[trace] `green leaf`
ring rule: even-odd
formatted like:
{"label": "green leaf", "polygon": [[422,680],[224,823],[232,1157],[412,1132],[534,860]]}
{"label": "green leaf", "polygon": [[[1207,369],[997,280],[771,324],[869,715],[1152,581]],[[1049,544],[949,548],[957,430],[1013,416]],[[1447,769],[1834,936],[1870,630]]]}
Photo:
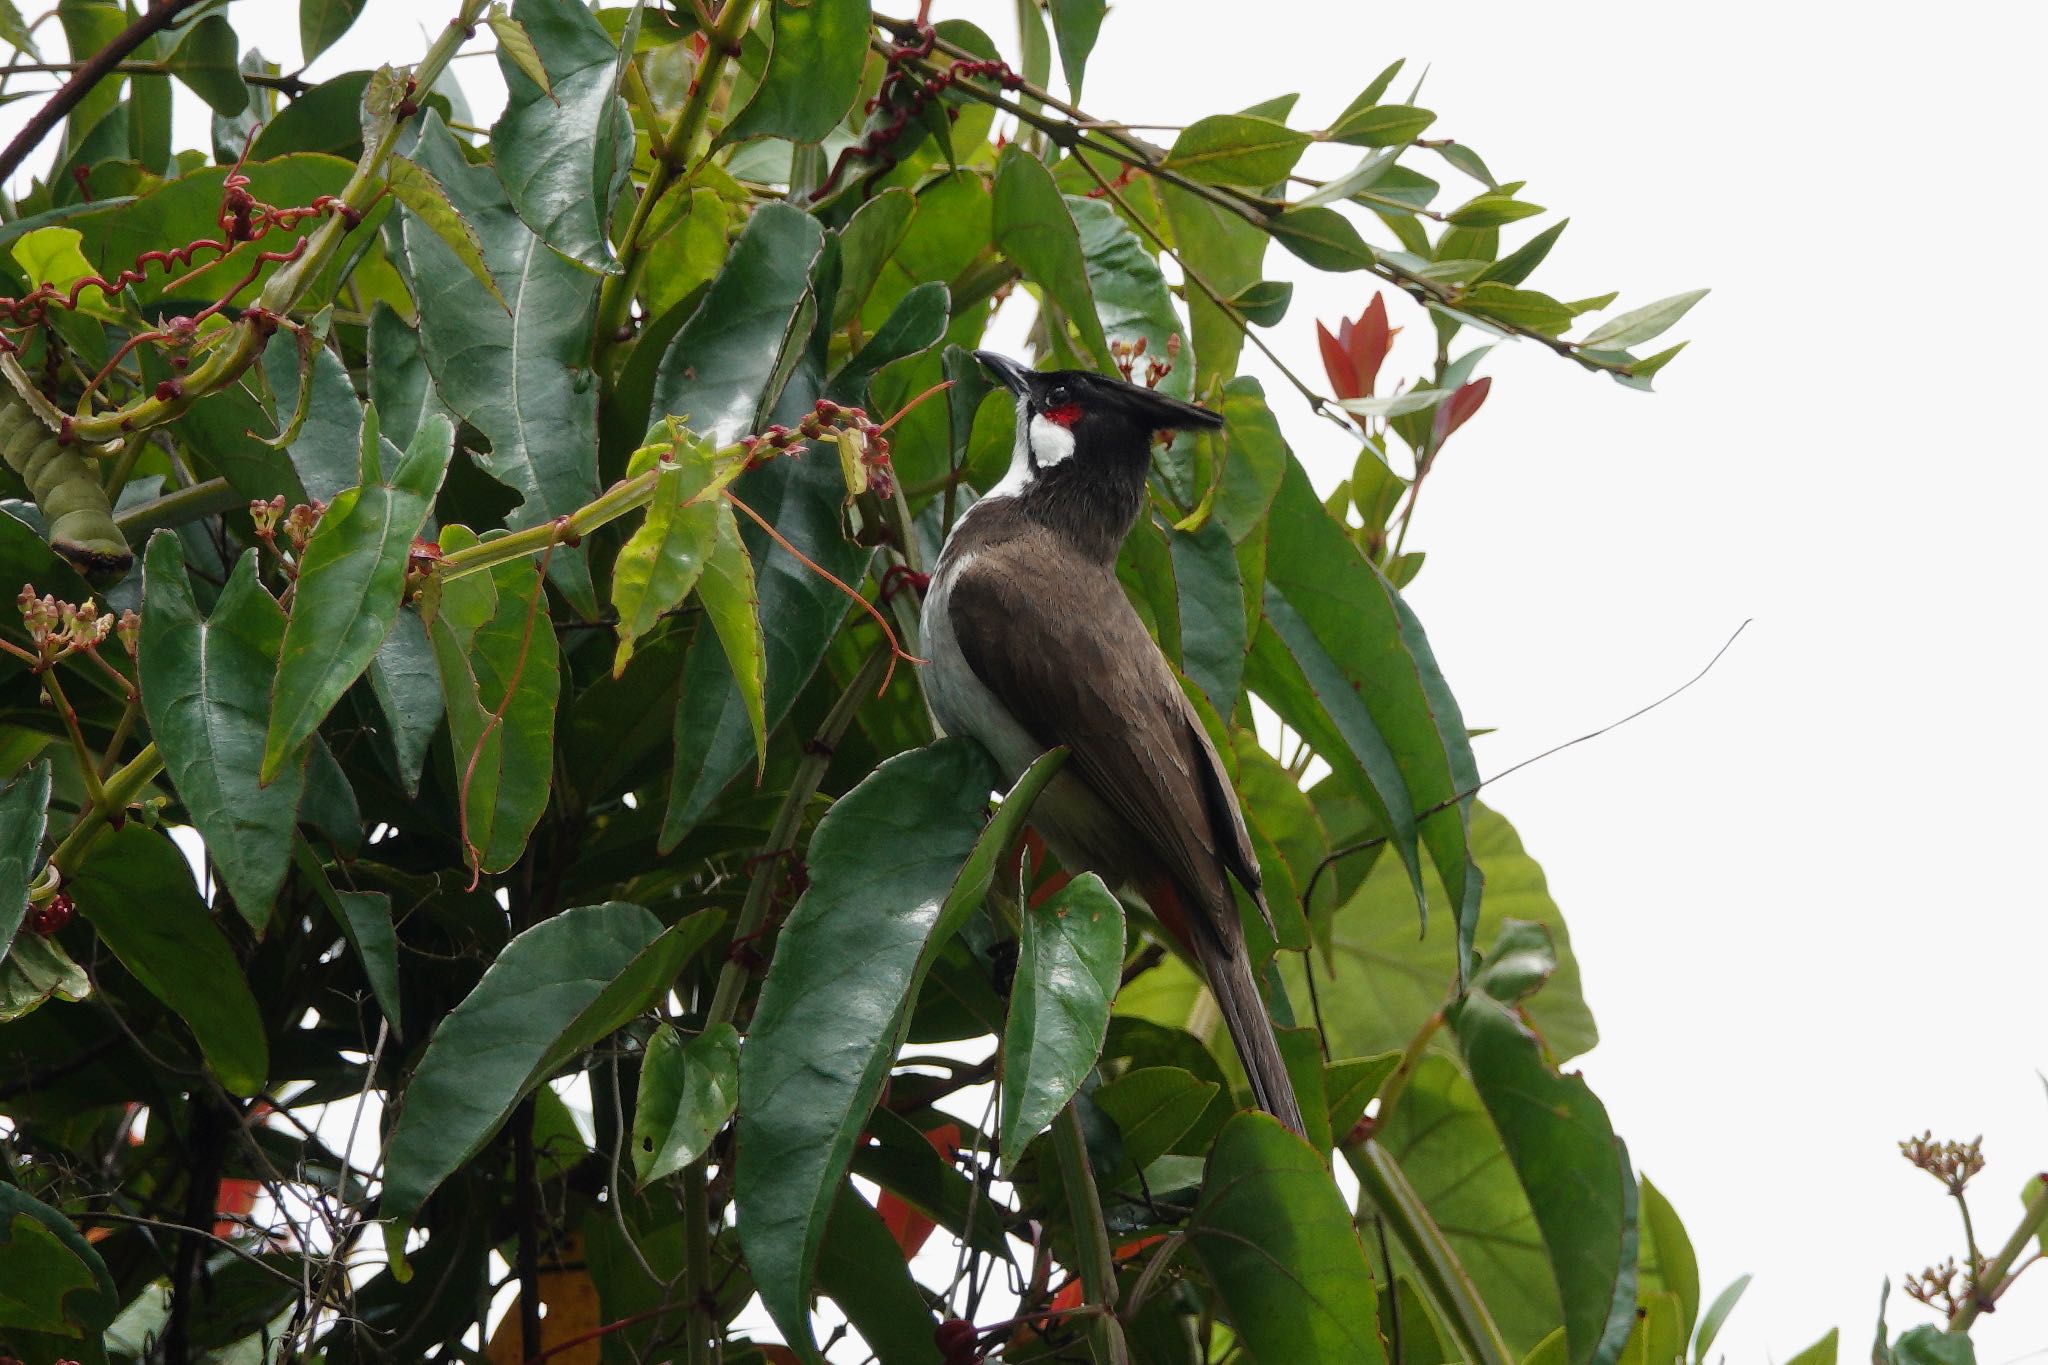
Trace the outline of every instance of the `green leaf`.
{"label": "green leaf", "polygon": [[[502,871],[515,863],[548,802],[552,770],[555,711],[560,687],[559,650],[536,564],[523,558],[447,583],[440,610],[429,626],[447,714],[465,856],[483,871]],[[448,550],[476,543],[466,528],[444,528],[441,543]]]}
{"label": "green leaf", "polygon": [[679,606],[698,581],[717,541],[720,498],[708,489],[716,450],[700,438],[686,434],[672,457],[657,464],[656,486],[643,521],[621,549],[613,569],[612,598],[618,617],[619,644],[614,658],[613,677],[621,676],[632,655],[634,643],[666,613]]}
{"label": "green leaf", "polygon": [[1570,327],[1574,312],[1556,299],[1539,292],[1514,288],[1497,282],[1487,281],[1475,285],[1459,296],[1450,307],[1482,319],[1493,319],[1548,335],[1554,335]]}
{"label": "green leaf", "polygon": [[100,840],[67,885],[81,915],[88,919],[104,944],[138,982],[184,1020],[196,1038],[207,1063],[230,1092],[245,1095],[264,1089],[269,1065],[265,1030],[239,962],[194,888],[186,859],[166,836],[137,824],[130,824]]}
{"label": "green leaf", "polygon": [[1263,327],[1277,326],[1283,319],[1292,301],[1293,287],[1292,282],[1260,280],[1238,291],[1229,301],[1250,322]]}
{"label": "green leaf", "polygon": [[0,41],[29,54],[31,60],[40,62],[42,58],[29,28],[13,0],[0,0]]}
{"label": "green leaf", "polygon": [[240,55],[235,29],[222,14],[208,14],[186,29],[184,37],[164,63],[170,75],[176,76],[222,117],[233,118],[247,109],[249,88],[243,80],[238,64]]}
{"label": "green leaf", "polygon": [[398,949],[390,899],[384,892],[336,892],[340,926],[360,961],[376,1001],[389,1020],[394,1034],[402,1033],[402,996],[399,988]]}
{"label": "green leaf", "polygon": [[263,354],[264,376],[273,394],[278,435],[264,443],[284,445],[307,500],[330,502],[360,481],[363,409],[345,365],[334,351],[311,337],[286,333],[274,338]]}
{"label": "green leaf", "polygon": [[1071,102],[1078,102],[1082,93],[1086,64],[1096,42],[1107,7],[1105,0],[1050,0],[1051,21]]}
{"label": "green leaf", "polygon": [[1113,371],[1113,361],[1091,289],[1078,227],[1057,184],[1043,163],[1017,144],[1010,144],[999,156],[994,184],[992,230],[995,244],[1078,332],[1087,359],[1106,373]]}
{"label": "green leaf", "polygon": [[873,409],[868,385],[875,374],[886,366],[931,349],[945,338],[950,318],[950,293],[945,284],[934,281],[920,284],[904,295],[881,328],[837,371],[827,388],[827,395],[839,401]]}
{"label": "green leaf", "polygon": [[1185,1069],[1171,1066],[1137,1067],[1094,1091],[1090,1100],[1116,1123],[1126,1160],[1137,1173],[1183,1144],[1182,1140],[1205,1116],[1223,1088],[1215,1082],[1200,1079]]}
{"label": "green leaf", "polygon": [[309,64],[349,30],[369,0],[299,0],[299,23],[302,59]]}
{"label": "green leaf", "polygon": [[1676,1295],[1680,1312],[1682,1340],[1691,1340],[1700,1309],[1700,1288],[1698,1267],[1692,1244],[1674,1208],[1647,1178],[1639,1179],[1639,1286],[1642,1291],[1664,1290]]}
{"label": "green leaf", "polygon": [[859,206],[838,233],[841,276],[835,296],[832,324],[835,331],[842,328],[859,316],[894,252],[909,230],[919,199],[904,188],[889,188]]}
{"label": "green leaf", "polygon": [[1699,1323],[1693,1350],[1694,1365],[1704,1365],[1721,1328],[1751,1282],[1752,1275],[1746,1273],[1739,1276],[1726,1287],[1706,1310]]}
{"label": "green leaf", "polygon": [[1268,1115],[1246,1112],[1228,1121],[1209,1155],[1201,1198],[1187,1231],[1188,1243],[1205,1271],[1248,1358],[1262,1365],[1339,1360],[1360,1365],[1379,1365],[1386,1360],[1377,1325],[1373,1279],[1351,1217],[1320,1156]]}
{"label": "green leaf", "polygon": [[1539,214],[1544,211],[1541,206],[1518,200],[1507,193],[1481,194],[1450,212],[1447,220],[1456,227],[1470,229],[1495,227]]}
{"label": "green leaf", "polygon": [[[1479,780],[1464,722],[1414,614],[1317,500],[1298,462],[1290,462],[1271,513],[1266,593],[1266,625],[1253,652],[1254,685],[1318,750],[1337,739],[1342,743],[1323,755],[1373,807],[1381,829],[1391,834],[1419,898],[1410,820],[1450,895],[1461,953],[1469,950],[1482,881],[1467,848],[1468,811]],[[1298,671],[1290,676],[1283,650]]]}
{"label": "green leaf", "polygon": [[1377,1140],[1396,1163],[1474,1284],[1481,1287],[1484,1305],[1511,1349],[1526,1355],[1563,1322],[1555,1279],[1526,1195],[1503,1151],[1502,1142],[1472,1085],[1451,1058],[1432,1051],[1420,1060],[1390,1114],[1382,1114]]}
{"label": "green leaf", "polygon": [[1526,1193],[1556,1280],[1571,1356],[1576,1361],[1614,1361],[1633,1321],[1637,1271],[1636,1184],[1603,1106],[1579,1075],[1563,1076],[1546,1060],[1541,1040],[1518,1016],[1519,999],[1535,990],[1556,966],[1546,931],[1539,925],[1508,921],[1487,960],[1449,1016],[1468,1071]]}
{"label": "green leaf", "polygon": [[701,1157],[735,1110],[738,1093],[739,1035],[729,1023],[719,1023],[686,1042],[672,1026],[662,1022],[650,1038],[644,1054],[632,1133],[632,1156],[635,1180],[641,1187],[682,1169]]}
{"label": "green leaf", "polygon": [[896,1243],[876,1211],[846,1182],[841,1183],[819,1262],[819,1287],[831,1296],[879,1359],[906,1365],[941,1365],[931,1312]]}
{"label": "green leaf", "polygon": [[286,627],[284,612],[260,582],[257,551],[250,549],[240,557],[208,620],[199,617],[178,536],[164,531],[152,537],[145,557],[144,605],[138,667],[145,713],[169,776],[239,912],[260,934],[284,879],[305,778],[304,763],[295,763],[266,787],[258,784],[273,681]]}
{"label": "green leaf", "polygon": [[[98,273],[80,248],[85,235],[77,228],[50,225],[25,233],[12,242],[9,252],[32,286],[47,284],[67,293],[81,278]],[[88,285],[78,291],[78,311],[101,321],[120,322],[124,316],[97,285]]]}
{"label": "green leaf", "polygon": [[1202,118],[1180,131],[1163,166],[1200,181],[1263,188],[1286,179],[1313,138],[1309,133],[1292,129],[1277,120],[1242,114],[1220,114]]}
{"label": "green leaf", "polygon": [[[495,4],[485,20],[497,41],[497,49],[502,62],[508,62],[551,100],[556,100],[551,79],[530,35],[522,24],[507,12],[502,4]],[[624,35],[612,35],[608,24],[606,30],[608,37]]]}
{"label": "green leaf", "polygon": [[1020,1159],[1029,1140],[1045,1128],[1071,1098],[1095,1064],[1106,1031],[1111,1003],[1118,988],[1124,947],[1122,906],[1093,873],[1084,873],[1043,902],[1024,910],[1019,957],[1001,1049],[1002,1111],[1000,1150],[1008,1164]]}
{"label": "green leaf", "polygon": [[51,764],[44,758],[0,789],[0,959],[6,959],[27,913],[27,896],[31,879],[40,862],[40,850],[46,827],[51,787]]}
{"label": "green leaf", "polygon": [[10,1022],[31,1013],[52,998],[75,1002],[85,999],[91,992],[91,982],[85,973],[53,939],[30,935],[17,935],[0,966],[0,1023]]}
{"label": "green leaf", "polygon": [[801,346],[809,327],[805,306],[811,301],[810,272],[825,242],[817,220],[790,205],[770,201],[755,210],[697,310],[670,345],[661,362],[654,395],[654,417],[673,416],[719,446],[757,429],[774,403],[793,348]]}
{"label": "green leaf", "polygon": [[48,1333],[72,1339],[98,1335],[108,1327],[121,1305],[117,1289],[101,1258],[62,1214],[11,1184],[0,1183],[0,1327]]}
{"label": "green leaf", "polygon": [[[1160,181],[1155,187],[1178,252],[1190,270],[1228,299],[1259,282],[1270,237],[1250,222],[1186,190]],[[1197,369],[1197,391],[1208,392],[1214,381],[1232,376],[1245,337],[1235,321],[1198,288],[1188,292],[1187,306]]]}
{"label": "green leaf", "polygon": [[[1839,1328],[1832,1328],[1821,1339],[1787,1360],[1786,1365],[1836,1365],[1838,1354]],[[1967,1359],[1970,1353],[1963,1353],[1956,1356],[1958,1360]],[[1929,1360],[1939,1360],[1941,1356],[1932,1356]]]}
{"label": "green leaf", "polygon": [[715,503],[715,537],[698,586],[699,598],[718,637],[730,677],[743,702],[761,770],[765,768],[767,749],[764,685],[767,659],[754,568],[730,505],[721,499]]}
{"label": "green leaf", "polygon": [[667,929],[647,910],[622,901],[565,910],[511,939],[464,1000],[439,1024],[405,1090],[403,1107],[387,1145],[383,1204],[387,1248],[395,1261],[401,1260],[406,1232],[430,1193],[483,1149],[521,1099],[570,1059],[599,1042],[664,996],[682,968],[721,926],[723,911],[702,911]]}
{"label": "green leaf", "polygon": [[1512,286],[1521,284],[1544,260],[1569,223],[1570,219],[1563,219],[1533,237],[1521,247],[1489,265],[1474,278],[1474,283],[1493,281]]}
{"label": "green leaf", "polygon": [[[490,275],[499,282],[502,304],[473,277],[439,235],[406,210],[401,233],[417,300],[421,349],[443,403],[489,441],[490,453],[472,455],[483,471],[518,494],[522,501],[506,520],[511,529],[527,528],[576,511],[596,495],[597,389],[587,365],[598,290],[598,277],[555,254],[518,218],[491,168],[470,166],[436,112],[423,113],[414,158],[441,183],[459,214],[475,229]],[[550,562],[550,577],[578,610],[595,617],[596,602],[582,550],[558,546]]]}
{"label": "green leaf", "polygon": [[1584,347],[1621,349],[1654,339],[1675,324],[1696,304],[1710,292],[1705,288],[1672,296],[1621,314],[1604,322],[1577,344]]}
{"label": "green leaf", "polygon": [[1249,645],[1242,583],[1232,538],[1219,522],[1211,520],[1194,532],[1172,531],[1168,538],[1177,592],[1182,666],[1190,681],[1200,688],[1219,715],[1229,715],[1236,709]]}
{"label": "green leaf", "polygon": [[429,171],[404,156],[394,155],[387,164],[386,187],[417,219],[436,234],[465,269],[510,313],[510,307],[487,268],[475,229],[451,202],[446,189]]}
{"label": "green leaf", "polygon": [[619,269],[607,234],[613,206],[630,168],[633,152],[632,126],[618,92],[623,69],[619,45],[581,0],[514,0],[511,17],[522,27],[549,79],[536,82],[524,68],[519,53],[500,44],[499,65],[507,87],[507,104],[492,131],[491,143],[497,175],[515,212],[534,233],[566,259],[590,271],[615,273]]}
{"label": "green leaf", "polygon": [[1399,1064],[1401,1053],[1383,1053],[1376,1057],[1343,1059],[1329,1063],[1324,1070],[1324,1088],[1328,1104],[1329,1127],[1339,1143],[1363,1115],[1367,1105]]}
{"label": "green leaf", "polygon": [[[1922,1324],[1901,1333],[1891,1346],[1891,1365],[1977,1365],[1974,1344],[1967,1332],[1949,1332],[1929,1324]],[[1826,1338],[1809,1351],[1816,1351],[1830,1344]],[[1833,1357],[1823,1356],[1823,1361]]]}
{"label": "green leaf", "polygon": [[[1144,344],[1147,357],[1164,361],[1171,356],[1171,340],[1177,336],[1185,343],[1187,329],[1176,312],[1166,281],[1156,261],[1118,212],[1104,201],[1069,195],[1065,201],[1075,221],[1098,318],[1108,341],[1133,345]],[[1158,390],[1186,401],[1194,395],[1195,357],[1185,349],[1157,386]]]}
{"label": "green leaf", "polygon": [[1436,117],[1433,111],[1408,105],[1372,105],[1348,109],[1323,135],[1328,139],[1352,145],[1377,147],[1396,146],[1411,142],[1432,124]]}
{"label": "green leaf", "polygon": [[369,665],[368,678],[379,707],[387,721],[398,777],[408,796],[416,796],[428,748],[445,715],[440,675],[426,627],[416,612],[400,611],[389,634],[379,646]]}
{"label": "green leaf", "polygon": [[1291,209],[1268,221],[1268,231],[1281,245],[1298,257],[1321,270],[1336,272],[1370,269],[1378,258],[1346,217],[1327,207],[1311,206]]}
{"label": "green leaf", "polygon": [[996,775],[985,753],[968,741],[946,740],[888,760],[836,803],[815,831],[807,855],[810,884],[783,928],[741,1058],[735,1203],[743,1249],[765,1306],[789,1341],[815,1358],[807,1304],[826,1224],[853,1147],[902,1038],[918,982],[935,948],[943,910],[981,831],[981,816]]}
{"label": "green leaf", "polygon": [[867,0],[775,0],[771,7],[772,39],[768,64],[752,96],[720,136],[724,143],[756,137],[773,136],[801,143],[820,143],[840,124],[859,96],[870,21]]}
{"label": "green leaf", "polygon": [[402,448],[409,445],[427,418],[439,415],[453,423],[454,419],[439,397],[421,351],[421,341],[417,329],[400,318],[391,306],[381,300],[373,305],[368,333],[369,399],[378,411],[383,436]]}
{"label": "green leaf", "polygon": [[263,756],[262,781],[276,780],[356,678],[362,674],[393,627],[401,606],[406,564],[413,541],[424,524],[452,459],[453,431],[443,418],[426,421],[388,477],[381,477],[374,454],[381,440],[373,417],[365,420],[363,484],[338,496],[321,516],[302,558],[291,615],[284,632]]}

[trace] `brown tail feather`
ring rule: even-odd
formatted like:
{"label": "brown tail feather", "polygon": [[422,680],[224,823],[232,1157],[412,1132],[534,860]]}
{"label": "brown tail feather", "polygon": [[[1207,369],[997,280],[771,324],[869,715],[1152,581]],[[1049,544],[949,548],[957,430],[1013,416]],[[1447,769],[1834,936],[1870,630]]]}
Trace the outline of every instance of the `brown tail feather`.
{"label": "brown tail feather", "polygon": [[1246,955],[1241,947],[1234,952],[1213,940],[1210,935],[1197,933],[1189,936],[1248,1077],[1258,1107],[1277,1118],[1295,1133],[1305,1135],[1305,1127],[1266,1007],[1251,974]]}

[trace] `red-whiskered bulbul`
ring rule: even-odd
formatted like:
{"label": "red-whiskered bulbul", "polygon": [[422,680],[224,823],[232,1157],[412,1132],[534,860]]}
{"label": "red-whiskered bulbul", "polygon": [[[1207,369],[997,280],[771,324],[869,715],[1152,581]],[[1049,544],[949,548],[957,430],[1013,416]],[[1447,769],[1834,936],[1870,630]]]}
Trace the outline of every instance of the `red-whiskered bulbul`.
{"label": "red-whiskered bulbul", "polygon": [[1112,888],[1136,894],[1200,964],[1242,1060],[1258,1105],[1301,1133],[1298,1106],[1250,966],[1232,883],[1242,886],[1265,914],[1260,871],[1235,794],[1214,748],[1166,660],[1122,590],[1114,570],[1120,546],[1144,509],[1152,439],[1159,430],[1219,427],[1220,415],[1135,385],[1079,371],[1036,372],[998,354],[975,355],[1016,397],[1016,439],[1009,472],[951,529],[925,596],[921,625],[927,697],[941,729],[980,741],[1011,782],[1047,750],[1065,744],[1071,754],[1032,810],[1031,822],[1069,872],[1096,871]]}

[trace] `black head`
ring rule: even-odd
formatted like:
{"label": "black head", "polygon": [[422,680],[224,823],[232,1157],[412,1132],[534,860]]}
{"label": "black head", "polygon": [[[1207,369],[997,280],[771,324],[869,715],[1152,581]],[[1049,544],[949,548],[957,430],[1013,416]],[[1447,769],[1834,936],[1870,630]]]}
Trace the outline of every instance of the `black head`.
{"label": "black head", "polygon": [[1019,497],[1028,512],[1066,534],[1097,558],[1112,558],[1142,508],[1153,435],[1164,430],[1220,428],[1222,416],[1132,383],[1085,371],[1035,371],[997,353],[977,351],[976,356],[1017,398],[1017,436],[1011,469],[990,495]]}

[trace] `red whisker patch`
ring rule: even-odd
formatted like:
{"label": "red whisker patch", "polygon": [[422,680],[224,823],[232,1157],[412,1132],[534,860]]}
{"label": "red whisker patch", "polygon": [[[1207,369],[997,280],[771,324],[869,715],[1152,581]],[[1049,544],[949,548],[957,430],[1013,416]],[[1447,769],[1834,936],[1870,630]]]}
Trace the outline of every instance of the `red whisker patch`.
{"label": "red whisker patch", "polygon": [[1068,403],[1044,411],[1041,415],[1048,421],[1063,427],[1071,427],[1081,419],[1083,410],[1079,403]]}

